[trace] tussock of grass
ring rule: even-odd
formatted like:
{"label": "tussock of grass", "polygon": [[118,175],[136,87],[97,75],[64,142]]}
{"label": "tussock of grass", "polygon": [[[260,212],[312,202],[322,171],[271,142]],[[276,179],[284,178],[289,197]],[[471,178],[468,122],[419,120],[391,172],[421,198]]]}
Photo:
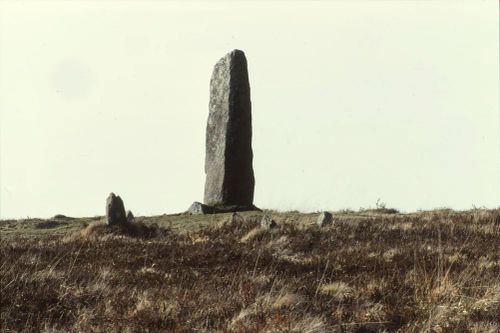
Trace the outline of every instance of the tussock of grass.
{"label": "tussock of grass", "polygon": [[[11,233],[0,242],[0,326],[3,331],[30,332],[300,332],[498,332],[500,325],[500,210],[474,210],[466,212],[440,210],[412,214],[338,215],[334,225],[320,229],[314,223],[316,214],[272,213],[280,228],[266,231],[259,227],[260,216],[253,213],[200,217],[168,217],[176,229],[164,229],[149,223],[161,221],[161,217],[142,218],[126,227],[108,227],[99,219],[75,231],[82,221],[75,220],[76,226],[70,226],[66,234],[55,229],[37,229],[29,234]],[[0,227],[10,230],[18,224],[22,231],[26,224],[9,221]],[[177,232],[183,223],[190,225],[188,229]]]}
{"label": "tussock of grass", "polygon": [[48,220],[48,221],[39,222],[35,227],[39,229],[45,229],[58,227],[62,225],[67,225],[67,222],[64,222],[52,220]]}
{"label": "tussock of grass", "polygon": [[342,301],[350,297],[352,297],[353,293],[352,289],[349,285],[345,283],[340,281],[341,282],[335,282],[322,285],[321,286],[319,290],[323,294],[330,296],[334,299],[338,301]]}
{"label": "tussock of grass", "polygon": [[118,225],[114,225],[110,226],[100,221],[96,221],[89,224],[84,228],[73,236],[74,239],[79,237],[84,240],[95,239],[113,235],[114,236],[126,236],[144,239],[149,239],[160,236],[166,232],[166,229],[159,228],[156,224],[148,225],[142,222],[135,222]]}
{"label": "tussock of grass", "polygon": [[249,242],[253,240],[258,238],[264,234],[268,232],[268,230],[264,229],[259,226],[252,229],[241,238],[240,241],[244,243]]}
{"label": "tussock of grass", "polygon": [[289,308],[293,308],[303,304],[307,301],[306,300],[304,296],[294,293],[285,293],[277,297],[276,301],[273,303],[272,308],[276,309]]}

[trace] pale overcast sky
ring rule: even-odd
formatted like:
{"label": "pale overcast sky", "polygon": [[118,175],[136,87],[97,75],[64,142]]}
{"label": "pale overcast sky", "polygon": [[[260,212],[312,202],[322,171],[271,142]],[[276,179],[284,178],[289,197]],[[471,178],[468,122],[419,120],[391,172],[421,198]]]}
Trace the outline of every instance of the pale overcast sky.
{"label": "pale overcast sky", "polygon": [[252,97],[254,166],[256,181],[255,204],[262,208],[308,211],[374,207],[377,199],[403,211],[444,207],[468,209],[474,206],[498,207],[500,203],[499,26],[498,1],[456,1],[336,1],[254,2],[86,1],[0,1],[0,218],[49,217],[59,213],[71,216],[103,215],[107,195],[112,191],[123,197],[126,206],[139,216],[185,211],[193,201],[203,201],[205,127],[208,114],[209,82],[213,65],[228,52],[237,47],[247,54]]}

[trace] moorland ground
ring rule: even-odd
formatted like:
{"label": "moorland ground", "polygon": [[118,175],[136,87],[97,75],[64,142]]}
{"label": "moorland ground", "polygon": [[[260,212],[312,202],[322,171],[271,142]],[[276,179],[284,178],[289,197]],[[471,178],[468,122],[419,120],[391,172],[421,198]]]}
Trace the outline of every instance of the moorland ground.
{"label": "moorland ground", "polygon": [[[367,332],[500,332],[500,210],[477,209],[459,212],[444,209],[403,215],[385,210],[336,212],[333,225],[320,228],[315,224],[317,214],[281,213],[271,211],[197,216],[179,214],[137,218],[131,226],[124,228],[104,226],[104,217],[71,219],[63,216],[47,220],[33,219],[0,221],[0,311],[1,332]],[[276,229],[264,230],[258,226],[263,214],[271,215],[279,225]]]}

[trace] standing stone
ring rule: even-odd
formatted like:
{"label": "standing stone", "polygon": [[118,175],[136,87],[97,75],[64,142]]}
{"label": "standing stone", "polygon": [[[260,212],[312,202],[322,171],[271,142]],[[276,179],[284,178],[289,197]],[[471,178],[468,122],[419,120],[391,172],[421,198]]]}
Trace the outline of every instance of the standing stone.
{"label": "standing stone", "polygon": [[123,224],[127,223],[127,219],[123,202],[121,198],[113,193],[110,193],[107,199],[106,206],[106,211],[107,223],[108,225]]}
{"label": "standing stone", "polygon": [[322,212],[318,217],[317,222],[318,226],[323,227],[321,226],[332,224],[333,220],[333,218],[332,213],[324,211],[326,212]]}
{"label": "standing stone", "polygon": [[209,113],[206,131],[206,151],[205,168],[206,178],[204,198],[204,204],[211,206],[235,206],[239,210],[246,208],[250,209],[254,208],[253,203],[255,181],[252,164],[253,158],[251,143],[252,134],[250,90],[246,58],[243,52],[239,50],[233,50],[217,62],[214,68],[210,83],[210,92]]}
{"label": "standing stone", "polygon": [[131,210],[127,210],[126,213],[126,218],[127,222],[133,222],[135,220],[135,216],[133,214]]}

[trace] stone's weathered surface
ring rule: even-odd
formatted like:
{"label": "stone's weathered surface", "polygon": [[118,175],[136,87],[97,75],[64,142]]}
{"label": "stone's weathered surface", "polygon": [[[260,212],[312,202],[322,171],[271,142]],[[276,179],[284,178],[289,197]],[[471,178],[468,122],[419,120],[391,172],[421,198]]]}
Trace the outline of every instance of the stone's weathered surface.
{"label": "stone's weathered surface", "polygon": [[270,216],[264,215],[260,223],[261,227],[261,228],[266,229],[271,229],[276,227],[277,225],[277,224]]}
{"label": "stone's weathered surface", "polygon": [[127,210],[126,212],[126,216],[127,222],[133,222],[135,220],[135,216],[133,214],[131,210]]}
{"label": "stone's weathered surface", "polygon": [[317,223],[320,227],[326,225],[332,224],[333,220],[333,217],[331,213],[324,211],[326,212],[323,212],[318,216]]}
{"label": "stone's weathered surface", "polygon": [[210,92],[209,113],[206,131],[206,151],[205,168],[206,178],[204,198],[204,203],[215,208],[233,206],[244,207],[248,210],[254,208],[253,203],[255,181],[252,164],[253,160],[253,154],[251,144],[252,132],[250,91],[246,58],[243,52],[239,50],[233,50],[217,62],[214,68],[210,83]]}
{"label": "stone's weathered surface", "polygon": [[211,211],[210,207],[199,202],[194,202],[189,208],[187,212],[188,213],[193,215],[206,214],[211,212]]}
{"label": "stone's weathered surface", "polygon": [[106,216],[108,225],[123,224],[127,223],[127,219],[123,202],[121,198],[113,193],[110,194],[107,199],[106,206]]}

